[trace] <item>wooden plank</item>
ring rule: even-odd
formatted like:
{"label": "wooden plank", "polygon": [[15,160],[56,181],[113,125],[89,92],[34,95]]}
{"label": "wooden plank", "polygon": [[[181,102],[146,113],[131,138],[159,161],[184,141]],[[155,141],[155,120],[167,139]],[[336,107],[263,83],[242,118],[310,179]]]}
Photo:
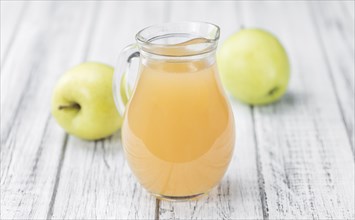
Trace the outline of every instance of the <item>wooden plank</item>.
{"label": "wooden plank", "polygon": [[343,12],[346,13],[347,13],[348,16],[350,16],[350,20],[351,18],[353,22],[355,18],[355,1],[348,0],[350,1],[345,1],[337,2],[341,4]]}
{"label": "wooden plank", "polygon": [[146,4],[145,1],[125,2],[124,1],[120,3],[108,2],[104,3],[100,12],[100,17],[96,26],[95,33],[93,36],[93,42],[90,46],[88,60],[104,62],[113,66],[115,66],[119,54],[122,49],[130,44],[135,43],[135,35],[142,29],[148,26],[165,21],[165,13],[166,3],[156,3]]}
{"label": "wooden plank", "polygon": [[355,53],[354,43],[355,35],[355,22],[353,16],[350,18],[348,13],[342,6],[342,2],[329,2],[325,4],[318,2],[314,2],[310,5],[311,7],[312,17],[315,23],[315,27],[317,28],[318,38],[321,43],[327,65],[336,95],[342,113],[342,117],[347,129],[350,143],[352,146],[354,155],[355,157],[354,134],[354,96],[355,90],[354,86],[355,80],[355,65],[354,67]]}
{"label": "wooden plank", "polygon": [[[56,184],[56,176],[65,149],[62,147],[65,140],[64,133],[56,124],[50,114],[50,106],[49,102],[52,89],[60,73],[82,58],[81,51],[86,42],[87,30],[92,7],[82,7],[76,3],[72,4],[69,8],[57,2],[30,2],[25,16],[17,33],[7,59],[6,65],[2,66],[1,85],[1,165],[1,219],[42,219],[46,218],[54,188]],[[6,132],[3,136],[3,128]]]}
{"label": "wooden plank", "polygon": [[261,107],[255,107],[253,112],[257,137],[258,161],[261,167],[264,181],[266,207],[268,211],[266,216],[272,219],[332,219],[354,219],[354,163],[345,127],[342,120],[340,111],[328,72],[326,61],[322,53],[322,49],[306,2],[261,3],[247,2],[245,6],[247,26],[259,27],[267,29],[274,33],[283,42],[290,57],[292,68],[292,76],[288,92],[282,100],[272,105]]}
{"label": "wooden plank", "polygon": [[10,49],[15,37],[16,37],[16,31],[18,30],[25,13],[26,3],[23,1],[2,1],[0,2],[1,6],[0,9],[1,11],[0,15],[1,17],[0,21],[1,25],[0,24],[1,30],[0,50],[1,52],[1,59],[2,65],[4,62],[4,58]]}
{"label": "wooden plank", "polygon": [[[160,201],[159,219],[259,219],[263,218],[262,207],[258,182],[255,152],[255,146],[251,113],[249,106],[244,105],[231,99],[232,106],[235,118],[236,132],[236,144],[232,162],[224,178],[217,188],[212,190],[208,196],[195,201],[179,203],[175,203],[164,201]],[[239,9],[239,4],[235,2],[181,2],[179,1],[172,4],[169,10],[171,15],[169,19],[173,21],[186,19],[213,22],[221,27],[221,43],[228,36],[240,28],[242,15]]]}
{"label": "wooden plank", "polygon": [[[123,150],[121,144],[119,131],[112,137],[102,141],[90,142],[83,141],[73,137],[69,137],[66,155],[63,164],[63,168],[61,172],[57,195],[54,204],[52,217],[55,219],[122,219],[151,219],[155,217],[156,203],[156,199],[150,195],[141,187],[132,174],[124,158]],[[92,33],[92,40],[88,52],[87,60],[98,61],[114,65],[118,54],[127,44],[134,42],[134,37],[140,28],[156,23],[161,23],[164,19],[164,10],[165,4],[157,2],[104,2],[100,7],[99,15],[97,15],[95,27]],[[133,16],[136,14],[140,16]]]}

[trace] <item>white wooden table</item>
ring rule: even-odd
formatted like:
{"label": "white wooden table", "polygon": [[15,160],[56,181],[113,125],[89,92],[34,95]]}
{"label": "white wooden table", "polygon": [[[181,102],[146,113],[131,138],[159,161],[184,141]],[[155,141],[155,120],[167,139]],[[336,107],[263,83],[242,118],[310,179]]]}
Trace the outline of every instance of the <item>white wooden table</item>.
{"label": "white wooden table", "polygon": [[[13,1],[1,1],[1,219],[265,219],[354,219],[354,7],[354,1],[330,2],[226,2],[181,1],[177,2],[119,1],[96,2],[46,1],[29,2]],[[103,141],[87,142],[68,135],[58,126],[50,113],[51,92],[57,80],[65,70],[83,61],[99,61],[113,65],[120,50],[126,45],[133,42],[135,33],[145,26],[163,22],[181,20],[209,21],[218,24],[222,30],[222,41],[242,26],[264,28],[276,34],[285,46],[290,57],[292,68],[292,75],[288,92],[280,102],[265,107],[251,107],[231,99],[236,121],[237,140],[233,160],[229,169],[221,184],[206,197],[197,201],[178,203],[159,201],[144,191],[136,181],[125,161],[121,146],[119,133]]]}

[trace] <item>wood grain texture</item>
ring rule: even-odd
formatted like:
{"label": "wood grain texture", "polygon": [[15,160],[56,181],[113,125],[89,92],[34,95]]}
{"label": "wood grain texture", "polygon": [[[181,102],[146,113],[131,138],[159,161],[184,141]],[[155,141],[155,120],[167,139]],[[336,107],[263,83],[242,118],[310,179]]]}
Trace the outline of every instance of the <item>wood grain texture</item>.
{"label": "wood grain texture", "polygon": [[341,14],[342,13],[346,13],[352,20],[353,22],[355,18],[355,1],[348,0],[350,1],[342,1],[337,3],[340,4],[342,8]]}
{"label": "wood grain texture", "polygon": [[[63,1],[1,1],[1,92],[0,219],[198,219],[354,219],[354,49],[354,1],[308,2],[186,1],[107,1],[103,2]],[[234,155],[229,169],[221,183],[208,196],[196,201],[177,203],[158,201],[143,189],[132,174],[124,158],[119,132],[107,139],[94,142],[87,142],[65,134],[50,115],[50,98],[53,87],[62,73],[69,68],[84,61],[97,61],[114,65],[119,51],[128,44],[133,43],[135,33],[146,26],[167,21],[178,21],[182,20],[207,21],[218,24],[222,30],[220,43],[242,26],[265,28],[275,34],[284,45],[290,57],[292,70],[289,90],[283,99],[272,105],[260,107],[251,107],[230,98],[235,117],[237,138]]]}
{"label": "wood grain texture", "polygon": [[244,6],[248,16],[245,21],[248,26],[255,26],[267,29],[276,34],[284,44],[290,56],[292,68],[292,77],[288,92],[282,100],[272,105],[263,107],[255,107],[253,112],[255,123],[259,159],[261,165],[263,178],[265,181],[266,201],[269,219],[331,219],[354,219],[354,164],[350,145],[330,77],[327,73],[327,65],[323,55],[320,42],[318,41],[316,29],[310,21],[312,18],[307,4],[300,2],[293,4],[287,3],[264,4],[249,3]]}
{"label": "wood grain texture", "polygon": [[[313,20],[318,34],[318,40],[322,43],[323,54],[330,76],[341,111],[343,120],[346,126],[350,144],[351,144],[354,156],[355,158],[354,137],[354,110],[355,78],[355,68],[354,64],[355,58],[355,50],[354,46],[355,32],[355,21],[353,16],[349,16],[355,12],[349,12],[344,9],[341,2],[330,2],[326,4],[318,2],[313,2],[310,6]],[[355,7],[353,1],[353,8]]]}
{"label": "wood grain texture", "polygon": [[[145,191],[139,184],[131,172],[124,158],[119,132],[109,139],[93,142],[86,142],[69,136],[65,158],[59,180],[58,190],[53,209],[53,219],[153,219],[155,215],[156,199]],[[118,54],[124,47],[135,41],[135,34],[142,28],[151,24],[164,22],[163,4],[158,3],[136,2],[106,2],[97,5],[98,11],[95,17],[95,25],[90,33],[91,37],[90,45],[87,49],[87,56],[84,60],[90,60],[99,61],[114,65]],[[139,14],[146,14],[146,11],[150,11],[152,15],[148,16],[134,17],[133,12]]]}
{"label": "wood grain texture", "polygon": [[[57,79],[58,75],[81,55],[74,52],[81,47],[81,42],[86,35],[72,35],[73,31],[84,29],[86,25],[77,20],[91,16],[84,10],[75,13],[76,8],[66,8],[56,2],[31,2],[28,6],[26,17],[21,25],[7,58],[6,65],[2,66],[1,121],[1,219],[41,219],[46,218],[49,209],[61,156],[64,137],[64,133],[56,124],[50,115],[50,99],[51,91]],[[72,52],[63,56],[63,50]]]}
{"label": "wood grain texture", "polygon": [[[175,203],[164,201],[160,201],[159,219],[259,219],[263,218],[261,198],[258,183],[255,148],[255,144],[253,135],[253,126],[250,108],[231,99],[235,119],[236,129],[236,142],[233,159],[227,172],[221,183],[209,193],[208,197],[204,197],[197,201],[179,203]],[[186,1],[172,3],[169,10],[170,12],[169,20],[174,21],[186,20],[187,16],[190,20],[198,20],[211,22],[219,25],[221,29],[221,43],[228,36],[238,30],[241,24],[241,17],[239,5],[233,2],[191,2]],[[230,16],[221,16],[221,14],[215,12],[222,12]],[[189,8],[189,10],[180,10],[184,8]]]}
{"label": "wood grain texture", "polygon": [[22,20],[26,11],[26,6],[27,6],[26,2],[22,1],[1,1],[0,4],[1,8],[0,6],[1,14],[0,12],[1,20],[0,18],[1,32],[0,48],[1,52],[1,62],[3,65],[4,61],[4,57],[7,57],[7,53],[9,52],[13,42],[17,35],[16,33],[19,28],[19,26],[22,22]]}

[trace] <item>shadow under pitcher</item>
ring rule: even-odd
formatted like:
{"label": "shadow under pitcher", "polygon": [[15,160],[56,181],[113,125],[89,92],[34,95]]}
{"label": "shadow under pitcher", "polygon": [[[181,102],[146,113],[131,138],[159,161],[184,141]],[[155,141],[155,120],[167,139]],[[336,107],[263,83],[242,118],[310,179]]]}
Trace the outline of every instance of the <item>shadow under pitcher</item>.
{"label": "shadow under pitcher", "polygon": [[[122,142],[126,158],[132,171],[142,186],[151,193],[159,198],[170,200],[184,200],[196,198],[207,193],[222,180],[232,157],[235,139],[235,131],[233,115],[229,103],[221,85],[215,59],[215,54],[219,36],[219,27],[210,23],[195,22],[169,23],[147,27],[136,34],[136,43],[126,47],[120,55],[114,78],[114,96],[118,110],[124,117],[122,128]],[[129,71],[130,63],[135,58],[139,58],[139,67],[138,74],[132,75]],[[135,81],[131,89],[128,81]]]}

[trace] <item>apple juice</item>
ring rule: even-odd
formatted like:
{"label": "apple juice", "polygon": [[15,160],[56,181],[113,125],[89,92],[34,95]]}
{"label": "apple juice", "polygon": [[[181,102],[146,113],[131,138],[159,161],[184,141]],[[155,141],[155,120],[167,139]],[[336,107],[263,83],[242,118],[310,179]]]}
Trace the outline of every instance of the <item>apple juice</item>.
{"label": "apple juice", "polygon": [[140,68],[140,75],[133,95],[127,106],[125,118],[122,128],[122,139],[126,157],[129,165],[140,183],[153,194],[165,197],[181,197],[206,193],[221,180],[231,159],[235,140],[233,115],[218,78],[215,62],[199,61],[177,61],[179,62],[158,61],[142,62]]}

